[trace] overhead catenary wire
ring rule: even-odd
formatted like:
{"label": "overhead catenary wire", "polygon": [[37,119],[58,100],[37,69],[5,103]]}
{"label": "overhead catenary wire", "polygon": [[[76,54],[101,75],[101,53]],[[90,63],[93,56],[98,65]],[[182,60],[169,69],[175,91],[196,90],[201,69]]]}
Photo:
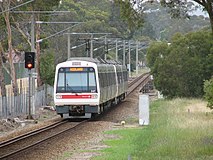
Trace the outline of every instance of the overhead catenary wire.
{"label": "overhead catenary wire", "polygon": [[60,31],[49,36],[42,39],[37,40],[36,42],[39,43],[37,42],[42,42],[44,40],[48,39],[57,35],[64,32],[65,31],[66,31],[76,26],[77,25],[82,24],[80,23],[78,24],[76,24],[72,26]]}
{"label": "overhead catenary wire", "polygon": [[[14,7],[8,9],[1,12],[0,11],[1,14],[15,9],[25,5],[34,1],[35,0],[31,0],[29,1],[28,1],[24,3],[18,5]],[[2,1],[4,0],[0,0],[0,3],[4,2]]]}
{"label": "overhead catenary wire", "polygon": [[71,49],[74,49],[80,47],[84,45],[86,45],[86,43],[82,43],[82,44],[75,46],[71,47]]}

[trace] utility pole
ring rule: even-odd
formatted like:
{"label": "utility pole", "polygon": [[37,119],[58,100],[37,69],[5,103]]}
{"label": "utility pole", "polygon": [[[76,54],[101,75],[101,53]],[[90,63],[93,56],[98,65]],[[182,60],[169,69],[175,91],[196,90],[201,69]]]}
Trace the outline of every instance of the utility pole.
{"label": "utility pole", "polygon": [[90,49],[90,57],[93,58],[93,34],[91,34]]}
{"label": "utility pole", "polygon": [[123,42],[123,65],[125,65],[125,39]]}
{"label": "utility pole", "polygon": [[108,51],[107,44],[107,37],[105,35],[105,39],[104,48],[105,48],[104,53],[104,58],[106,61],[107,57],[107,51],[108,53],[107,49]]}
{"label": "utility pole", "polygon": [[136,45],[136,75],[138,75],[138,48],[139,42],[137,40]]}
{"label": "utility pole", "polygon": [[128,64],[129,72],[129,76],[131,76],[131,59],[130,55],[131,49],[130,44],[131,46],[130,41],[129,39],[128,48],[129,48],[128,53]]}
{"label": "utility pole", "polygon": [[84,40],[86,41],[86,56],[89,57],[90,49],[90,44],[89,39]]}
{"label": "utility pole", "polygon": [[116,61],[118,61],[118,40],[116,38]]}
{"label": "utility pole", "polygon": [[35,17],[33,13],[31,16],[31,52],[34,52],[35,50]]}
{"label": "utility pole", "polygon": [[67,58],[69,59],[71,56],[71,52],[70,47],[71,49],[70,42],[70,34],[66,35],[68,36],[68,40],[67,49],[68,53]]}

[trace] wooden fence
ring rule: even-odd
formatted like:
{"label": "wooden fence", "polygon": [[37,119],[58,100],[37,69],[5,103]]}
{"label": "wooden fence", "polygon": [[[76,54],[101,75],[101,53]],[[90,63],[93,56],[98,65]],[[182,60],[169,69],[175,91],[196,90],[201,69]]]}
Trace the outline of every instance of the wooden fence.
{"label": "wooden fence", "polygon": [[[7,95],[6,97],[2,97],[0,94],[0,118],[5,118],[16,117],[22,115],[27,115],[29,112],[29,95],[28,86],[23,87],[23,85],[21,89],[19,87],[19,92],[18,96],[14,96],[12,93],[12,89],[11,87],[7,87]],[[31,101],[30,106],[31,104],[31,113],[34,114],[36,110],[43,106],[53,104],[53,87],[44,85],[43,86],[38,89],[40,90],[34,89],[33,93],[31,93],[31,98],[30,96]]]}

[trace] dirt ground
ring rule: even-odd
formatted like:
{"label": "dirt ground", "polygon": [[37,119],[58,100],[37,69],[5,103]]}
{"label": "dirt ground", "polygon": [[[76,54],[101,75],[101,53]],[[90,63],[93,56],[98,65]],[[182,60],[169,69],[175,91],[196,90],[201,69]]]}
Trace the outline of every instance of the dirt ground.
{"label": "dirt ground", "polygon": [[5,119],[0,119],[0,141],[2,141],[13,137],[20,134],[25,133],[40,127],[45,126],[53,122],[58,120],[60,118],[52,108],[51,106],[43,106],[45,107],[41,107],[38,111],[37,110],[35,115],[33,115],[33,119],[28,121],[27,116],[28,115]]}

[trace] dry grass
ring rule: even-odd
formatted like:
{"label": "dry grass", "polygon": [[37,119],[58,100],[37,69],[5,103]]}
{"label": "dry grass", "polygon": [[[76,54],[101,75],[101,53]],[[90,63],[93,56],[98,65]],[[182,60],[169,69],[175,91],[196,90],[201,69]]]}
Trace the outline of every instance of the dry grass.
{"label": "dry grass", "polygon": [[189,104],[177,107],[175,103],[179,104],[180,99],[176,99],[175,101],[171,102],[174,107],[172,107],[170,108],[170,112],[174,114],[172,114],[173,118],[171,120],[171,125],[175,126],[179,128],[198,128],[202,129],[203,128],[207,128],[211,126],[213,126],[212,111],[208,108],[206,107],[207,103],[204,101],[195,99],[188,101]]}

